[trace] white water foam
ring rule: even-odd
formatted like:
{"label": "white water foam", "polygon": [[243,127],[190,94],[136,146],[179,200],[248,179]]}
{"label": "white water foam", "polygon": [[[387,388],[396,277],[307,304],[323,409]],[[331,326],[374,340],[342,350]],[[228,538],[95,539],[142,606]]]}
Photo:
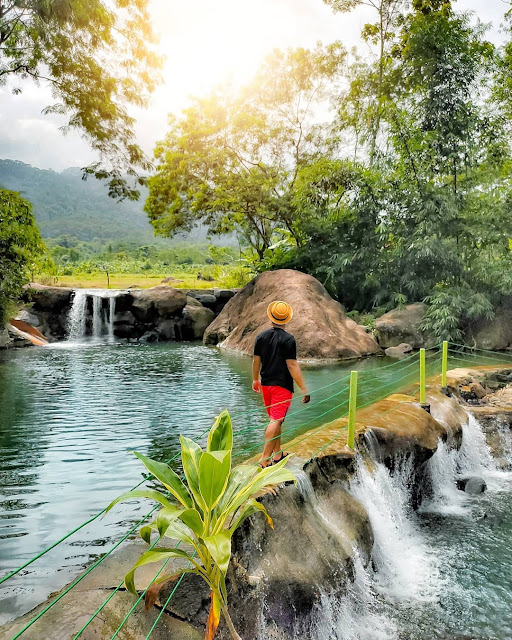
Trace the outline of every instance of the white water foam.
{"label": "white water foam", "polygon": [[74,294],[72,305],[69,315],[68,322],[68,341],[76,341],[80,339],[85,335],[86,323],[86,317],[87,299],[88,295],[86,290],[76,290]]}
{"label": "white water foam", "polygon": [[358,460],[357,473],[351,484],[351,494],[362,503],[368,513],[374,536],[372,559],[375,570],[374,580],[375,588],[387,598],[404,602],[435,601],[439,580],[438,561],[434,554],[424,543],[416,516],[410,502],[410,490],[414,467],[414,460],[410,457],[401,460],[397,459],[393,476],[381,462],[373,463],[373,469],[362,459]]}
{"label": "white water foam", "polygon": [[[68,319],[68,342],[72,343],[83,342],[87,335],[88,307],[88,298],[92,298],[92,317],[90,325],[90,330],[95,341],[99,341],[105,338],[110,342],[115,341],[114,330],[114,324],[116,303],[115,300],[119,292],[117,291],[97,289],[76,289]],[[103,299],[109,299],[108,315],[103,307]]]}
{"label": "white water foam", "polygon": [[314,615],[314,637],[320,640],[392,640],[397,637],[397,631],[393,622],[383,614],[377,612],[377,599],[372,583],[371,570],[365,568],[359,554],[354,549],[354,580],[348,583],[346,595],[341,599],[322,593],[319,609]]}
{"label": "white water foam", "polygon": [[489,447],[486,440],[484,432],[479,422],[474,416],[470,414],[467,423],[463,428],[463,434],[462,443],[458,457],[458,470],[461,475],[479,475],[483,477],[494,475],[497,469]]}
{"label": "white water foam", "polygon": [[92,329],[93,335],[95,339],[100,339],[102,335],[103,330],[102,307],[102,297],[98,295],[92,296],[93,302],[93,322]]}

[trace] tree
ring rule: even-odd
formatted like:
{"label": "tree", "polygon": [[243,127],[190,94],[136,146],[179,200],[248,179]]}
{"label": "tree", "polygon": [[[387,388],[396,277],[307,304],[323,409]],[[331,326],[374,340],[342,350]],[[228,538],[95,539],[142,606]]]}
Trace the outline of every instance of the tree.
{"label": "tree", "polygon": [[0,83],[5,83],[9,77],[31,78],[37,83],[44,82],[50,85],[56,104],[48,106],[44,113],[68,114],[68,121],[63,130],[77,129],[99,155],[99,161],[84,169],[99,178],[109,178],[109,194],[116,197],[136,199],[139,195],[137,189],[127,183],[126,174],[142,185],[144,181],[137,171],[150,169],[150,164],[134,140],[134,120],[127,111],[130,106],[142,107],[146,105],[148,96],[159,81],[158,70],[161,63],[153,48],[155,40],[148,15],[148,0],[129,1],[125,0],[89,0],[0,0]]}
{"label": "tree", "polygon": [[251,84],[236,92],[225,87],[204,99],[197,99],[180,120],[172,119],[167,137],[156,146],[157,174],[149,179],[149,195],[145,208],[157,233],[161,235],[172,235],[181,230],[189,230],[199,223],[207,225],[210,233],[217,234],[238,231],[261,259],[272,241],[272,232],[278,228],[285,228],[299,245],[303,240],[292,200],[293,187],[299,170],[327,147],[328,128],[321,126],[321,109],[325,109],[340,80],[346,53],[338,42],[331,46],[275,52],[267,60]]}
{"label": "tree", "polygon": [[[382,117],[382,149],[376,158],[364,153],[353,161],[325,156],[300,169],[295,185],[294,202],[297,212],[310,222],[305,232],[309,241],[279,257],[273,266],[297,267],[315,275],[348,306],[365,312],[375,306],[390,307],[423,299],[431,304],[424,326],[445,339],[459,339],[465,323],[483,316],[489,317],[503,296],[512,294],[510,227],[510,147],[505,120],[490,100],[489,71],[496,66],[496,52],[484,37],[484,28],[472,25],[470,14],[452,11],[450,4],[426,0],[415,4],[415,10],[402,18],[403,26],[393,45],[393,60],[385,79],[385,91],[380,102]],[[364,129],[368,111],[356,106],[366,104],[368,63],[361,61],[351,67],[351,90],[342,96],[340,110],[351,116],[339,123],[358,132]]]}
{"label": "tree", "polygon": [[354,63],[354,76],[350,79],[350,88],[340,107],[340,123],[349,122],[356,127],[356,148],[359,140],[369,143],[370,160],[374,162],[377,152],[377,144],[383,113],[383,102],[386,96],[386,74],[392,65],[392,48],[403,19],[402,11],[406,6],[405,0],[324,0],[324,3],[331,7],[334,12],[349,12],[360,6],[370,7],[377,12],[377,22],[365,24],[361,34],[364,41],[378,49],[377,64],[362,64],[358,57]]}
{"label": "tree", "polygon": [[156,530],[160,536],[177,540],[192,548],[194,553],[176,547],[170,548],[152,547],[142,555],[125,578],[126,589],[137,596],[133,577],[137,568],[146,564],[176,558],[184,560],[189,564],[171,574],[160,577],[146,590],[146,606],[153,606],[163,585],[176,580],[185,573],[197,574],[206,582],[211,592],[211,607],[207,625],[206,640],[212,640],[215,636],[222,612],[233,640],[241,640],[229,615],[226,576],[231,556],[231,540],[234,533],[249,516],[262,512],[272,527],[272,521],[265,507],[253,497],[263,489],[295,480],[295,476],[284,468],[287,459],[265,468],[250,464],[243,464],[232,468],[233,431],[229,413],[225,410],[218,417],[209,433],[206,451],[190,439],[180,435],[182,464],[185,477],[184,481],[167,465],[135,453],[155,479],[159,481],[172,497],[170,501],[162,492],[151,490],[135,490],[122,495],[110,504],[107,511],[120,501],[144,497],[162,504],[154,522],[141,528],[140,535],[150,545],[152,532]]}
{"label": "tree", "polygon": [[20,296],[24,284],[28,283],[30,271],[34,262],[38,260],[44,251],[44,246],[32,214],[30,203],[22,198],[17,193],[0,189],[0,326],[6,321],[11,305]]}

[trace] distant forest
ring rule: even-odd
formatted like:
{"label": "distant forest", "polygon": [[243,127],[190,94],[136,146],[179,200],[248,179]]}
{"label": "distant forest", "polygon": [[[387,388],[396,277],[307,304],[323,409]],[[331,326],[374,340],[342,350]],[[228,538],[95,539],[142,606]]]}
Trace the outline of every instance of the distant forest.
{"label": "distant forest", "polygon": [[[141,188],[141,196],[138,202],[128,201],[118,202],[108,196],[108,191],[105,185],[92,177],[86,180],[82,180],[82,171],[78,168],[70,168],[60,173],[50,170],[38,169],[22,162],[6,159],[0,159],[0,187],[19,192],[26,199],[32,203],[35,217],[44,238],[59,238],[66,236],[84,242],[100,241],[101,244],[112,241],[126,241],[140,244],[155,243],[168,246],[174,243],[171,239],[155,239],[153,230],[143,209],[144,202],[147,196],[147,190]],[[202,227],[195,231],[181,236],[181,241],[198,242],[204,243],[206,239],[206,232]],[[222,244],[230,244],[229,239],[223,238]]]}

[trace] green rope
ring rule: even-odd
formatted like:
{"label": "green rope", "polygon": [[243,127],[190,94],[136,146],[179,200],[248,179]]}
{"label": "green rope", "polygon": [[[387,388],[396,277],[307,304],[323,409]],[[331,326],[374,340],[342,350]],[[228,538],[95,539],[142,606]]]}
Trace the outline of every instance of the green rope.
{"label": "green rope", "polygon": [[136,530],[138,526],[144,522],[152,513],[158,509],[159,505],[155,505],[151,511],[147,514],[138,522],[104,555],[99,559],[80,576],[76,579],[58,596],[53,600],[38,614],[17,633],[11,640],[16,640],[46,613],[50,609],[58,602],[94,569],[100,564]]}
{"label": "green rope", "polygon": [[[16,640],[20,636],[41,617],[77,584],[107,557],[150,515],[159,507],[156,506],[138,523],[106,554],[96,562],[82,575],[78,578],[61,594],[46,607],[15,636],[12,640]],[[32,559],[0,580],[0,584],[8,579],[36,560],[44,555],[63,541],[100,516],[107,510],[103,510],[78,527]],[[346,405],[348,401],[345,401],[314,417],[308,421],[276,437],[281,437],[286,434],[294,432],[312,422],[321,418],[334,410]],[[75,637],[79,636],[92,620],[106,605],[122,585],[121,582],[117,589],[112,593],[84,627],[78,633]],[[372,369],[377,372],[395,366],[402,365],[405,360],[411,359],[417,356],[417,354],[413,354],[407,358],[398,362]],[[321,425],[321,426],[308,432],[304,437],[291,446],[295,446],[307,438],[327,427],[327,425]],[[374,391],[397,384],[410,374],[408,374],[395,380],[388,384],[379,386]],[[320,391],[349,378],[349,375],[334,382],[314,390],[313,393]],[[143,594],[128,613],[121,625],[112,638],[115,638],[120,629],[124,624],[135,607],[143,596]],[[320,401],[319,404],[344,393],[348,388],[348,387]],[[258,444],[241,451],[240,454],[261,446],[262,445]],[[147,637],[149,638],[160,616],[159,616],[155,622]],[[134,489],[142,485],[148,478],[144,478],[139,484],[135,485]],[[378,401],[374,399],[366,405],[362,405],[359,409]],[[209,429],[199,436],[196,441],[208,433]],[[180,454],[175,454],[168,462],[168,463],[175,459]],[[174,594],[183,577],[183,575],[173,591]],[[401,369],[404,370],[416,363],[411,363]],[[293,413],[296,414],[301,413],[308,408],[305,408]],[[366,370],[361,373],[367,373],[371,370]],[[157,578],[158,574],[151,583]],[[244,413],[253,413],[253,411]],[[260,427],[254,427],[253,430]]]}
{"label": "green rope", "polygon": [[[461,363],[468,367],[481,365],[482,366],[489,366],[502,364],[503,365],[510,365],[510,362],[501,361],[492,359],[488,356],[480,356],[476,355],[473,357],[478,358],[478,361],[472,361],[467,358],[463,357],[460,358],[452,355],[449,356],[449,361],[453,362],[454,361]],[[484,362],[485,359],[488,362]]]}
{"label": "green rope", "polygon": [[180,577],[177,583],[174,587],[166,601],[160,611],[145,639],[148,640],[150,637],[160,619],[167,607],[170,601],[174,595],[176,591],[180,585],[185,575],[184,572]]}
{"label": "green rope", "polygon": [[[335,436],[327,443],[323,445],[318,449],[314,452],[308,461],[309,462],[324,450],[328,448],[331,444],[341,437],[343,435],[342,431]],[[379,415],[383,415],[388,413],[394,410],[399,406],[403,404],[409,404],[412,402],[409,400],[405,400],[398,403],[391,408],[380,413]],[[362,409],[370,405],[375,403],[373,401],[362,405],[356,408],[358,409]],[[341,430],[344,431],[348,429],[348,425]],[[418,387],[419,390],[419,384]]]}
{"label": "green rope", "polygon": [[[494,350],[478,348],[479,347],[473,347],[469,345],[463,345],[456,343],[450,342],[449,344],[466,350],[475,351],[485,352],[490,353],[494,355],[497,355],[502,352],[499,352]],[[508,354],[504,353],[503,355],[505,355],[512,358],[512,354]]]}
{"label": "green rope", "polygon": [[[123,579],[107,598],[103,603],[93,614],[89,619],[82,627],[72,639],[75,640],[78,638],[94,619],[103,609],[125,583]],[[161,537],[158,537],[148,550],[153,549],[156,544],[160,541]]]}
{"label": "green rope", "polygon": [[[88,525],[96,520],[106,512],[105,508],[69,532],[47,548],[0,579],[0,585],[8,580],[33,563],[70,537]],[[400,365],[404,362],[417,356],[417,352],[400,361],[379,367],[375,367],[361,372],[366,374],[371,371],[379,371]],[[343,381],[349,378],[350,374],[336,381],[323,386],[312,391],[312,394],[338,384]],[[239,431],[237,434],[245,433],[263,428],[267,423],[248,429]],[[309,408],[305,407],[289,414],[289,417],[300,414]],[[258,412],[262,409],[258,408],[244,413],[234,414],[240,416]],[[141,481],[129,490],[134,490],[141,486],[148,478],[145,478]],[[329,397],[322,400],[317,404],[327,401],[343,392],[339,392]],[[196,442],[202,437],[208,433],[209,429],[205,431],[195,440]],[[179,454],[176,454],[167,461],[168,464],[178,457]]]}

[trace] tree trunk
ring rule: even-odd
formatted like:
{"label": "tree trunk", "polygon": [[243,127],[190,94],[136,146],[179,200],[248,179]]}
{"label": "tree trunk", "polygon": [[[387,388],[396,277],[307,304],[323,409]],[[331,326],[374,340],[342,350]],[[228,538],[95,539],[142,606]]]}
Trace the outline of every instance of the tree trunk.
{"label": "tree trunk", "polygon": [[232,638],[234,640],[242,640],[242,639],[237,632],[230,617],[229,612],[227,607],[222,607],[222,612],[225,619]]}

